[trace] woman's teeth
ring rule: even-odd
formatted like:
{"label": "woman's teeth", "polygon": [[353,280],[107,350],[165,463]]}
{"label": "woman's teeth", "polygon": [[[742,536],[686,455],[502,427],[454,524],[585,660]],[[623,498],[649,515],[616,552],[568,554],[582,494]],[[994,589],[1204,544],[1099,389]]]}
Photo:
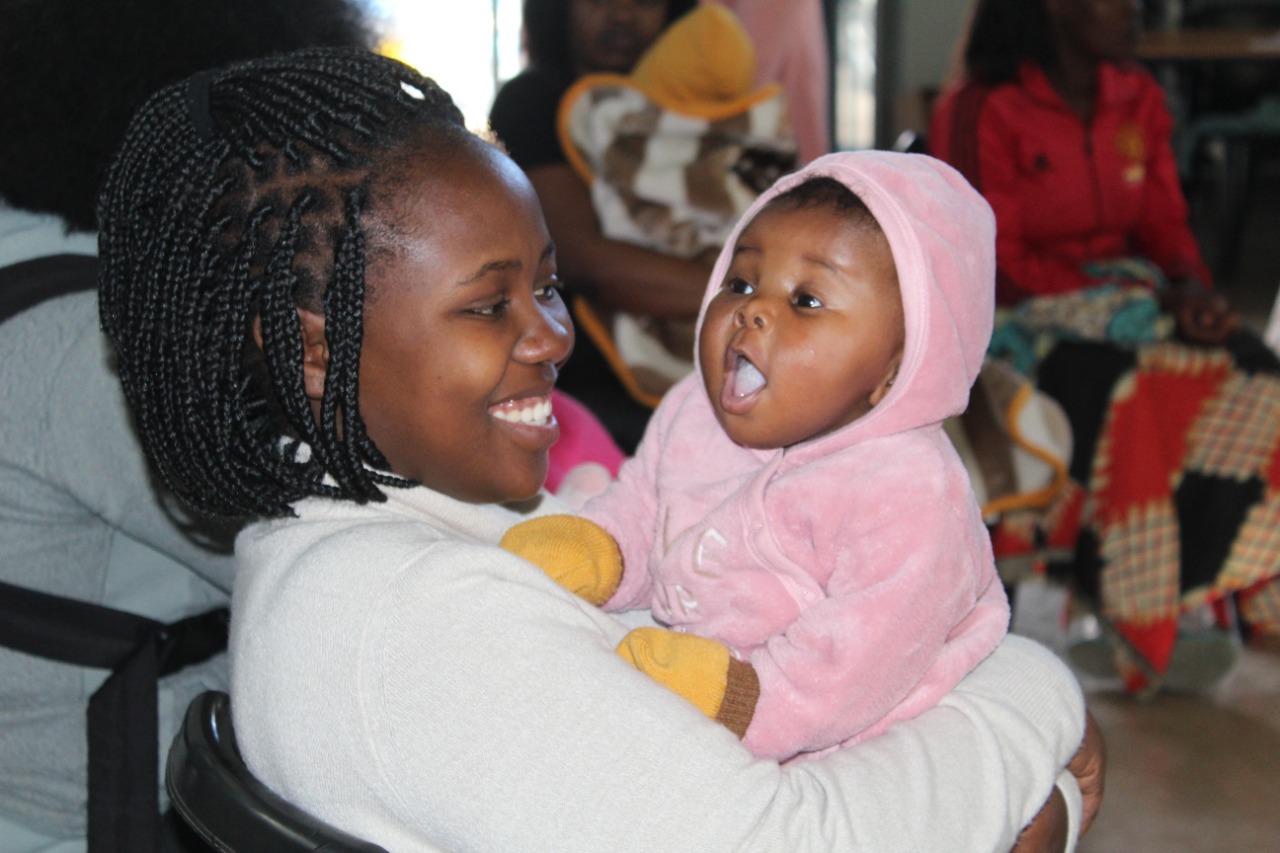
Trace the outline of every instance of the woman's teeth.
{"label": "woman's teeth", "polygon": [[491,408],[491,415],[506,422],[538,426],[546,425],[550,420],[552,412],[552,404],[549,398],[544,397],[512,401],[508,401]]}

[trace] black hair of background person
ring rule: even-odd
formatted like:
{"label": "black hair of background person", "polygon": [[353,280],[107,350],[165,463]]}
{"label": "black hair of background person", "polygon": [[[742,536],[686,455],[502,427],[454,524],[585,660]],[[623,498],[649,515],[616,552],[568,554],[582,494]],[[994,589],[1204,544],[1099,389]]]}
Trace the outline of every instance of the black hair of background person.
{"label": "black hair of background person", "polygon": [[130,117],[147,96],[166,85],[202,69],[307,46],[346,46],[372,49],[376,38],[363,0],[117,0],[5,0],[0,8],[0,151],[0,195],[10,206],[62,216],[74,230],[93,231],[95,200],[109,159],[121,140]]}
{"label": "black hair of background person", "polygon": [[[524,0],[522,8],[523,24],[525,32],[525,44],[530,64],[550,70],[571,72],[573,64],[568,36],[569,30],[569,7],[572,0]],[[698,0],[668,0],[667,25],[699,5]]]}
{"label": "black hair of background person", "polygon": [[962,53],[966,72],[971,78],[990,86],[1015,79],[1023,60],[1029,60],[1041,68],[1051,68],[1056,62],[1049,19],[1043,2],[1029,2],[1025,0],[978,0],[969,29],[970,35]]}

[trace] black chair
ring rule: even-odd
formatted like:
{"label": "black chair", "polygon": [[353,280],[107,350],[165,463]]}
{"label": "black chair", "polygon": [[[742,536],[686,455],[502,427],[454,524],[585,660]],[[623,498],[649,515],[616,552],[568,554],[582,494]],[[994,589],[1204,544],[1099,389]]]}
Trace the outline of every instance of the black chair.
{"label": "black chair", "polygon": [[239,754],[231,718],[228,694],[211,690],[198,696],[188,708],[183,726],[169,752],[165,782],[175,809],[200,837],[218,851],[229,853],[309,853],[314,850],[329,853],[388,853],[384,848],[358,839],[315,818],[279,797],[252,775]]}

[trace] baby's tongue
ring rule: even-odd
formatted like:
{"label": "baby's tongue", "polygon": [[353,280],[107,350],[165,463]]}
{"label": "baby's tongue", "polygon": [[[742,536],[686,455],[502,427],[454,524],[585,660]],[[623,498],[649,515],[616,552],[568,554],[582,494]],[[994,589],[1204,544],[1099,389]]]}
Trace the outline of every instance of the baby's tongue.
{"label": "baby's tongue", "polygon": [[759,390],[766,385],[766,380],[762,373],[748,360],[744,358],[739,358],[734,372],[733,383],[733,394],[737,397],[745,397]]}

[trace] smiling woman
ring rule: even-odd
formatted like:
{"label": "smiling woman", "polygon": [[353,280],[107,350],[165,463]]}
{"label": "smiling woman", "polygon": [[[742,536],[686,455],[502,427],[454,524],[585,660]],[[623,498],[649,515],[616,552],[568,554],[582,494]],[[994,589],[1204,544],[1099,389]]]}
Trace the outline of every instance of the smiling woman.
{"label": "smiling woman", "polygon": [[[492,147],[476,138],[433,156],[431,147],[407,158],[407,172],[388,174],[373,186],[376,196],[392,197],[392,188],[405,199],[387,229],[398,234],[392,252],[379,253],[368,274],[369,299],[361,358],[361,404],[369,434],[396,473],[468,501],[486,502],[532,497],[547,476],[547,453],[560,432],[549,406],[558,370],[572,350],[573,329],[556,286],[554,252],[534,194],[516,165]],[[308,392],[318,402],[323,392],[323,364],[308,374]],[[456,211],[452,216],[432,216],[443,207]]]}

